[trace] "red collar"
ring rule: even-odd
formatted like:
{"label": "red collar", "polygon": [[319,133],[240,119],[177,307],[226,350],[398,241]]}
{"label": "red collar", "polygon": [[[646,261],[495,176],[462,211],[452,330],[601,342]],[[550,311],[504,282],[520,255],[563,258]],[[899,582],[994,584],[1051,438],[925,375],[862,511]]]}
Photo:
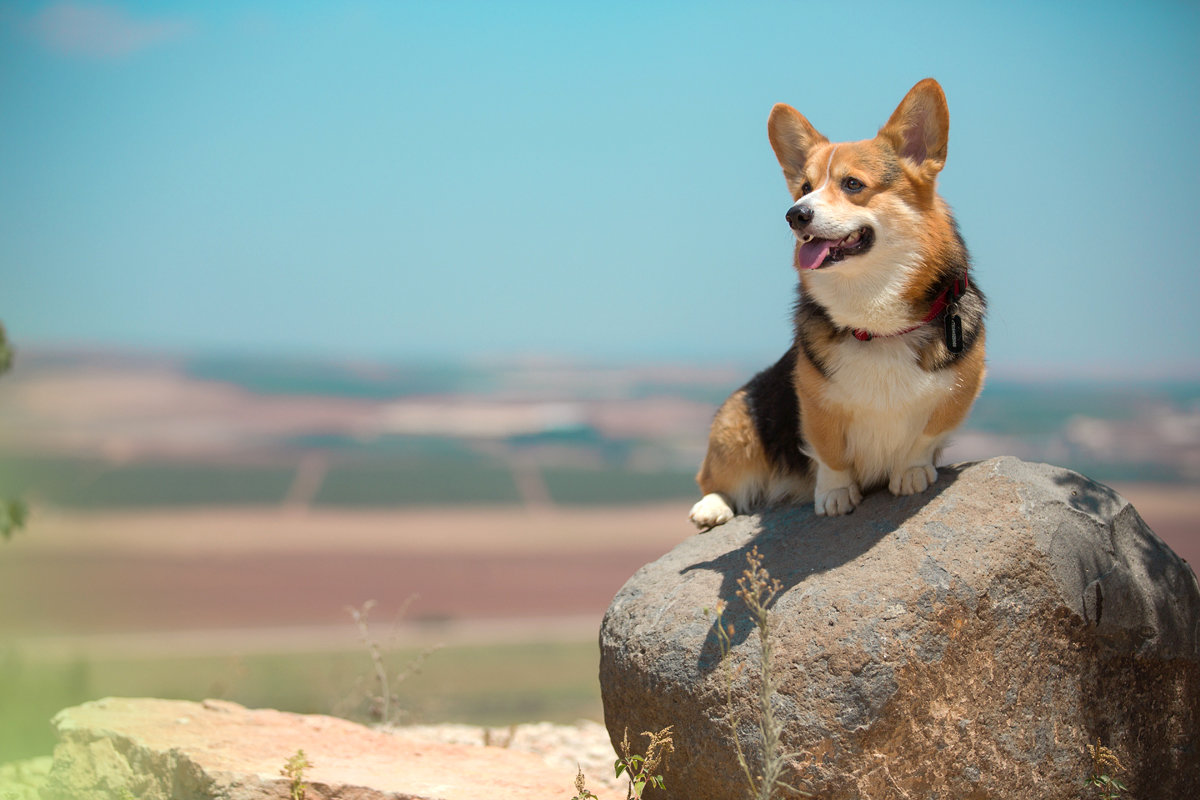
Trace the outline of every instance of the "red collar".
{"label": "red collar", "polygon": [[969,286],[969,279],[965,274],[961,281],[962,287],[958,279],[935,299],[929,312],[919,324],[892,334],[879,335],[860,329],[853,329],[853,336],[860,341],[870,341],[877,338],[890,338],[907,334],[920,328],[937,318],[946,308],[957,302],[958,298],[964,294]]}

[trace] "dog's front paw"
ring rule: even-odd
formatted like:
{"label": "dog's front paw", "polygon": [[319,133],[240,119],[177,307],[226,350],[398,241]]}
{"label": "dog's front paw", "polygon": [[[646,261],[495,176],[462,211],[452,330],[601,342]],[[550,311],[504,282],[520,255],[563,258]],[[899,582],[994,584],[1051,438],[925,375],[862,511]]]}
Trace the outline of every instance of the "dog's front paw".
{"label": "dog's front paw", "polygon": [[909,467],[892,475],[889,484],[889,489],[893,495],[904,496],[923,492],[937,480],[937,471],[933,464],[923,464]]}
{"label": "dog's front paw", "polygon": [[819,461],[814,496],[814,506],[816,514],[822,516],[838,516],[851,513],[862,500],[862,494],[850,470],[832,470]]}
{"label": "dog's front paw", "polygon": [[733,518],[734,512],[723,496],[717,493],[709,493],[696,503],[691,510],[689,517],[694,524],[702,531],[706,531],[712,528],[723,524]]}
{"label": "dog's front paw", "polygon": [[837,487],[816,495],[814,502],[816,514],[822,516],[838,516],[851,513],[862,500],[861,492],[856,484],[852,483],[847,486]]}

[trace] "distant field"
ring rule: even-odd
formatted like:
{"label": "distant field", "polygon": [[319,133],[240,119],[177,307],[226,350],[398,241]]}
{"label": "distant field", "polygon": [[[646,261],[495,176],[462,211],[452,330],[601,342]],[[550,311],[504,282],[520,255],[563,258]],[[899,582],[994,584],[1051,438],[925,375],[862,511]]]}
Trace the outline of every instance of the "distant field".
{"label": "distant field", "polygon": [[293,478],[294,468],[246,466],[235,464],[173,463],[138,463],[114,466],[98,460],[74,459],[26,458],[22,459],[0,459],[0,484],[10,496],[20,496],[41,504],[74,508],[103,508],[207,505],[211,506],[250,505],[281,502]]}
{"label": "distant field", "polygon": [[[116,509],[123,508],[265,506],[284,503],[302,457],[297,455],[294,464],[186,463],[162,460],[113,465],[96,459],[35,458],[0,458],[0,484],[5,496],[21,496],[48,506],[83,509]],[[331,458],[311,501],[312,505],[357,508],[469,505],[520,505],[523,500],[510,466],[492,457],[418,458]],[[686,499],[696,493],[693,473],[677,471],[644,472],[609,466],[587,467],[547,466],[538,471],[553,503],[564,505],[599,505]]]}
{"label": "distant field", "polygon": [[[682,505],[528,510],[519,507],[429,508],[353,511],[331,507],[298,513],[280,507],[120,511],[36,509],[28,528],[0,547],[0,761],[49,752],[51,742],[47,719],[61,707],[113,694],[190,698],[221,696],[252,706],[360,715],[371,663],[344,608],[376,599],[372,628],[381,641],[403,644],[392,669],[400,669],[416,646],[411,638],[449,643],[399,689],[413,721],[463,721],[500,725],[522,721],[600,719],[597,638],[600,618],[614,594],[634,571],[692,533]],[[404,636],[393,641],[390,634],[403,608]]]}
{"label": "distant field", "polygon": [[[331,713],[368,722],[368,693],[374,693],[371,660],[365,647],[332,652],[322,651],[265,655],[228,653],[203,657],[111,658],[88,656],[51,661],[26,659],[14,651],[0,649],[0,763],[51,753],[55,740],[48,720],[61,708],[110,695],[195,700],[224,697],[250,707],[267,707],[303,713]],[[535,721],[573,722],[578,719],[603,719],[597,675],[599,648],[594,638],[574,642],[531,642],[448,647],[431,652],[417,673],[394,685],[403,722],[463,722],[496,726]],[[423,651],[409,648],[385,651],[393,681]]]}

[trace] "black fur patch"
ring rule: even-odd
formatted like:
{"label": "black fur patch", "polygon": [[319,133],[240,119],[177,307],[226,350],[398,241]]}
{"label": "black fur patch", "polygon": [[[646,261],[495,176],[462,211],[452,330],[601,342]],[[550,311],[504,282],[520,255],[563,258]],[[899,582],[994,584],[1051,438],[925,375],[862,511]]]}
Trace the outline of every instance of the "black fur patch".
{"label": "black fur patch", "polygon": [[794,346],[775,364],[759,373],[743,387],[747,408],[768,459],[776,469],[801,474],[808,470],[812,460],[801,452],[800,417],[799,403],[793,377],[796,359]]}
{"label": "black fur patch", "polygon": [[802,349],[805,356],[824,378],[829,379],[831,375],[829,364],[824,353],[840,338],[839,329],[835,326],[824,307],[804,294],[798,282],[797,287],[797,298],[794,309],[795,342]]}

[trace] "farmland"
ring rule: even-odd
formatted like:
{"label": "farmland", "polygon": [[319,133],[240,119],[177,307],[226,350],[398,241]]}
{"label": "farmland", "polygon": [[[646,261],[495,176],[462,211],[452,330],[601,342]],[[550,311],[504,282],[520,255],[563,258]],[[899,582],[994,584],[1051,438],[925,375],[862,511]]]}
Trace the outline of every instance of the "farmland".
{"label": "farmland", "polygon": [[[456,720],[497,724],[599,715],[596,632],[607,603],[631,573],[693,533],[686,519],[709,420],[718,402],[752,370],[740,367],[607,367],[535,362],[484,366],[401,366],[99,354],[32,354],[0,382],[0,497],[22,497],[32,508],[30,523],[0,548],[0,761],[46,752],[51,742],[46,717],[61,706],[113,693],[189,698],[220,696],[253,705],[364,716],[371,661],[345,609],[373,599],[372,628],[397,670],[429,646],[443,644],[398,691],[412,721]],[[998,381],[990,385],[946,458],[965,461],[1003,453],[1063,464],[1115,485],[1182,556],[1200,561],[1200,388],[1192,384],[1029,384]]]}

